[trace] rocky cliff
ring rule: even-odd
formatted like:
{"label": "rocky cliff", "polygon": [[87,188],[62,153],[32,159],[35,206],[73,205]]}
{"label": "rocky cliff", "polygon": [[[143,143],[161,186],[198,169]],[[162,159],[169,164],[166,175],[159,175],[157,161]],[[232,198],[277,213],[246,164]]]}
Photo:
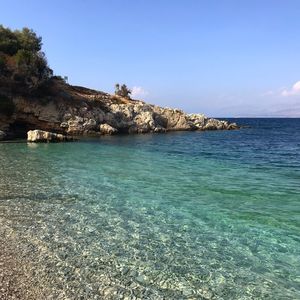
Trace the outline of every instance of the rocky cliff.
{"label": "rocky cliff", "polygon": [[142,101],[132,100],[113,95],[81,87],[73,86],[67,84],[61,80],[53,79],[46,89],[34,95],[29,95],[20,94],[14,95],[9,91],[2,90],[1,93],[11,101],[12,110],[8,113],[0,109],[0,137],[3,138],[25,137],[28,130],[39,129],[69,135],[99,134],[137,133],[162,132],[184,130],[228,130],[238,128],[236,124],[205,117],[204,115],[196,114],[189,115],[178,109],[164,108],[154,105],[148,104]]}

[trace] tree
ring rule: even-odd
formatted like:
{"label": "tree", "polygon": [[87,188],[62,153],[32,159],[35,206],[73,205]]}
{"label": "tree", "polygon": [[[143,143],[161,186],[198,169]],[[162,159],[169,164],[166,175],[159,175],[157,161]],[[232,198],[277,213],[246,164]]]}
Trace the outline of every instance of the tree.
{"label": "tree", "polygon": [[15,56],[16,66],[17,64],[17,69],[15,73],[20,80],[27,85],[33,87],[46,80],[52,76],[52,70],[47,67],[47,61],[43,52],[34,53],[34,52],[28,50],[20,49]]}
{"label": "tree", "polygon": [[37,52],[41,50],[42,42],[42,38],[37,36],[34,31],[26,27],[24,27],[21,31],[17,30],[13,31],[0,25],[0,51],[8,55],[14,55],[21,49],[33,52]]}
{"label": "tree", "polygon": [[8,28],[6,28],[1,25],[0,26],[0,52],[4,52],[3,53],[8,55],[12,55],[16,54],[20,46],[17,36]]}
{"label": "tree", "polygon": [[41,50],[42,44],[42,38],[37,36],[35,32],[33,30],[26,27],[25,27],[21,30],[23,31],[15,31],[15,33],[19,42],[20,46],[20,49],[22,49],[33,52],[37,52]]}
{"label": "tree", "polygon": [[42,44],[42,38],[38,36],[34,31],[26,27],[21,30],[17,30],[13,31],[0,25],[0,77],[2,74],[2,84],[5,86],[13,85],[22,86],[30,89],[34,89],[36,88],[45,81],[49,79],[53,74],[52,70],[49,67],[45,55],[41,50]]}
{"label": "tree", "polygon": [[119,83],[115,84],[115,95],[117,95],[125,98],[130,99],[130,95],[132,91],[130,89],[129,90],[125,84],[124,83],[121,87]]}

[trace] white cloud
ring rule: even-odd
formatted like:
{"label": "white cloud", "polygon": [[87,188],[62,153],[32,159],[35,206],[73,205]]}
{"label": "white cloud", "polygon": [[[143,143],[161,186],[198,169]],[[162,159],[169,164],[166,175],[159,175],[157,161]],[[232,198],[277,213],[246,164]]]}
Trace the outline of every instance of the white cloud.
{"label": "white cloud", "polygon": [[142,98],[146,97],[149,93],[141,87],[137,86],[134,86],[132,89],[131,97],[134,98]]}
{"label": "white cloud", "polygon": [[292,87],[291,89],[284,89],[281,93],[282,96],[286,97],[291,96],[300,95],[300,81],[297,81]]}

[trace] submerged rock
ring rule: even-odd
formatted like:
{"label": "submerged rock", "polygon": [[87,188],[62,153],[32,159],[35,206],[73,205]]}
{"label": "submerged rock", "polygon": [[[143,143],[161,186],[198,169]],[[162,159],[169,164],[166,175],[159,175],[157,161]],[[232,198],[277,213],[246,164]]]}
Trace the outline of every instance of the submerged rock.
{"label": "submerged rock", "polygon": [[74,138],[63,135],[41,130],[31,130],[27,132],[27,141],[30,142],[57,142],[72,141],[73,139]]}

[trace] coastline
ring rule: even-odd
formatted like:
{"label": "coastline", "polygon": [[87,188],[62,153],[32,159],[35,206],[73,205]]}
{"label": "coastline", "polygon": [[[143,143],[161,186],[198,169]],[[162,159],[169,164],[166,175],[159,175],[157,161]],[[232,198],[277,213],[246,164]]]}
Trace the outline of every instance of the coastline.
{"label": "coastline", "polygon": [[10,99],[13,110],[10,115],[1,115],[0,122],[0,139],[14,139],[20,137],[25,138],[28,131],[33,130],[41,130],[67,136],[100,135],[131,134],[156,133],[163,133],[172,131],[217,130],[232,130],[240,128],[237,124],[226,121],[210,118],[202,114],[188,114],[179,109],[165,108],[156,105],[148,104],[140,100],[134,100],[115,95],[111,95],[103,92],[88,89],[83,87],[71,86],[60,80],[50,78],[49,83],[50,87],[39,97],[32,95],[13,94],[7,93],[6,98]]}

